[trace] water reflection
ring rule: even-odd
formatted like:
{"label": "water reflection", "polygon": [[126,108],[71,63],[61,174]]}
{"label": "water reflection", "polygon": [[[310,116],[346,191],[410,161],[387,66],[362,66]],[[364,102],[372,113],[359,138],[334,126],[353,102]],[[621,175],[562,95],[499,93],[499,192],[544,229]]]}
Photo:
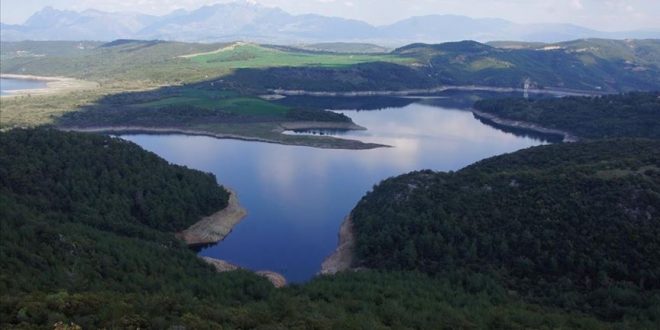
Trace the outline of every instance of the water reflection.
{"label": "water reflection", "polygon": [[223,243],[203,250],[200,254],[227,260],[251,269],[268,269],[283,273],[290,280],[294,282],[307,280],[318,271],[321,262],[336,246],[338,226],[362,195],[383,179],[418,169],[456,170],[484,158],[544,143],[536,138],[518,136],[495,129],[476,120],[469,111],[442,108],[418,104],[411,104],[396,108],[386,108],[380,111],[342,111],[356,122],[370,130],[349,132],[341,137],[390,145],[394,147],[371,150],[328,150],[229,140],[219,140],[207,137],[170,135],[130,135],[124,137],[160,155],[169,161],[216,174],[218,181],[236,190],[242,203],[249,210],[249,215]]}

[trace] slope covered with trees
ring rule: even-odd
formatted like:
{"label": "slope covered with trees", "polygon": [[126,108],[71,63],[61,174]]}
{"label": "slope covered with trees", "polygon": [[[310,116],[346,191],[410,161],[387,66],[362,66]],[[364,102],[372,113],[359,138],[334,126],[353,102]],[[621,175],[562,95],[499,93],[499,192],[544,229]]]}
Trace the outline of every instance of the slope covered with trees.
{"label": "slope covered with trees", "polygon": [[650,326],[660,320],[660,200],[660,142],[649,140],[607,140],[597,142],[543,146],[485,160],[457,172],[441,173],[426,171],[412,173],[384,181],[362,199],[352,213],[356,237],[357,266],[389,270],[418,270],[440,277],[456,272],[482,275],[484,281],[493,280],[527,301],[572,310],[578,310],[605,320],[638,319]]}
{"label": "slope covered with trees", "polygon": [[583,40],[585,48],[580,51],[558,47],[535,49],[510,49],[498,48],[472,41],[453,42],[440,44],[413,44],[394,50],[392,54],[402,58],[412,59],[414,63],[386,63],[382,62],[362,63],[345,67],[284,67],[261,69],[245,68],[238,70],[224,78],[225,86],[251,92],[262,92],[268,89],[305,90],[312,91],[378,91],[416,89],[425,89],[448,85],[477,85],[495,87],[522,88],[527,81],[534,88],[574,89],[598,92],[609,91],[656,90],[660,84],[660,66],[653,60],[656,56],[658,41],[651,40],[645,43],[647,52],[621,55],[608,55],[614,51],[593,40]]}
{"label": "slope covered with trees", "polygon": [[494,115],[503,119],[528,122],[549,128],[567,131],[577,136],[590,139],[623,137],[660,138],[660,92],[653,92],[647,93],[636,92],[624,94],[595,97],[568,97],[552,99],[535,99],[513,98],[481,100],[475,103],[474,108],[482,112]]}
{"label": "slope covered with trees", "polygon": [[482,277],[456,273],[440,278],[414,272],[364,272],[314,279],[310,283],[277,290],[266,280],[244,271],[218,274],[175,238],[172,232],[183,228],[196,219],[225,205],[228,196],[210,175],[172,165],[131,143],[110,137],[37,129],[0,132],[0,259],[0,328],[51,329],[57,322],[72,323],[86,328],[150,328],[159,329],[182,326],[193,329],[240,328],[415,328],[474,328],[497,327],[539,328],[568,327],[595,329],[608,328],[607,324],[592,317],[534,305],[508,294],[504,286]]}

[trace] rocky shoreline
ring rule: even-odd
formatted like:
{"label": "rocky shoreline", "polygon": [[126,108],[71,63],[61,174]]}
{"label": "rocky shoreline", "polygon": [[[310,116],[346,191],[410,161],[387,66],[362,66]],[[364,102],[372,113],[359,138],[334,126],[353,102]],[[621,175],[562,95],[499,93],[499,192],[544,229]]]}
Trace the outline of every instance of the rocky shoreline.
{"label": "rocky shoreline", "polygon": [[[218,273],[229,272],[238,270],[243,269],[236,265],[230,263],[223,260],[207,257],[199,257],[204,261],[214,267]],[[270,271],[256,271],[254,273],[265,278],[271,282],[276,288],[281,288],[286,286],[287,284],[286,278],[281,274]]]}
{"label": "rocky shoreline", "polygon": [[419,89],[380,91],[352,91],[348,92],[340,91],[318,91],[296,90],[274,89],[268,91],[273,94],[266,96],[271,98],[285,96],[303,96],[326,97],[356,97],[379,96],[409,96],[417,94],[433,94],[448,91],[473,91],[496,92],[500,93],[525,92],[532,94],[550,94],[558,96],[591,96],[604,94],[603,92],[580,90],[575,90],[558,88],[536,89],[527,89],[515,87],[497,87],[487,86],[469,85],[467,86],[440,86],[433,88],[423,89]]}
{"label": "rocky shoreline", "polygon": [[230,195],[227,207],[205,218],[194,224],[187,229],[176,234],[176,236],[184,241],[188,246],[201,246],[215,244],[223,240],[241,220],[247,216],[247,212],[244,208],[240,206],[238,199],[235,192],[229,190]]}
{"label": "rocky shoreline", "polygon": [[283,122],[278,125],[284,130],[301,130],[324,129],[349,130],[358,130],[363,131],[368,129],[364,127],[351,122]]}
{"label": "rocky shoreline", "polygon": [[[367,143],[355,140],[351,140],[328,137],[307,143],[303,141],[289,141],[256,137],[251,137],[227,133],[217,133],[201,130],[172,127],[154,127],[132,126],[101,126],[81,127],[71,126],[69,127],[58,127],[58,129],[65,131],[83,132],[90,133],[125,134],[180,134],[194,136],[205,136],[220,139],[228,139],[286,145],[302,146],[325,149],[366,150],[371,149],[391,147],[387,145],[371,143]],[[305,122],[295,123],[287,122],[279,124],[274,132],[280,134],[286,130],[301,129],[333,129],[364,130],[365,128],[352,123],[334,123],[312,122]]]}
{"label": "rocky shoreline", "polygon": [[505,119],[492,114],[487,113],[472,109],[472,111],[476,118],[491,122],[498,125],[519,129],[527,130],[543,134],[555,135],[562,136],[562,142],[566,143],[577,142],[581,139],[569,132],[560,130],[547,128],[528,122]]}
{"label": "rocky shoreline", "polygon": [[323,261],[319,274],[324,275],[331,275],[353,269],[353,255],[355,243],[355,236],[353,227],[352,216],[349,214],[340,226],[339,234],[338,245],[335,251]]}
{"label": "rocky shoreline", "polygon": [[[204,218],[187,229],[176,234],[176,237],[184,241],[188,246],[193,247],[215,244],[220,242],[231,233],[232,229],[243,219],[247,216],[247,212],[240,204],[236,194],[233,190],[229,190],[230,195],[227,207],[220,211],[210,216]],[[200,257],[202,260],[211,265],[220,273],[234,271],[238,270],[243,268],[223,260],[207,257]],[[257,271],[253,273],[268,279],[275,287],[280,288],[286,286],[287,282],[285,277],[280,274],[270,271]]]}

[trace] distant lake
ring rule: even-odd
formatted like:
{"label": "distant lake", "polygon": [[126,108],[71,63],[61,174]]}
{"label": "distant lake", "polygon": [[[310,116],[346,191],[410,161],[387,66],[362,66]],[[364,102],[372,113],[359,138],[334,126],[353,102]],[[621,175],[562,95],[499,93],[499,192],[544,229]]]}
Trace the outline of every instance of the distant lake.
{"label": "distant lake", "polygon": [[47,82],[39,80],[14,79],[4,78],[0,78],[0,95],[5,95],[10,94],[11,91],[31,89],[39,89],[47,87]]}
{"label": "distant lake", "polygon": [[386,144],[394,147],[371,150],[330,150],[231,140],[222,140],[198,136],[168,135],[124,135],[125,139],[132,141],[174,163],[213,173],[217,176],[219,182],[237,191],[241,203],[250,213],[221,244],[202,250],[199,254],[229,261],[253,270],[270,270],[282,273],[290,282],[300,282],[309,279],[319,270],[323,259],[336,248],[339,225],[362,196],[381,180],[415,170],[430,169],[441,171],[457,170],[484,158],[546,143],[543,139],[510,134],[486,125],[475,119],[471,112],[443,106],[433,106],[413,103],[406,105],[371,111],[339,111],[351,117],[357,124],[367,127],[368,131],[343,133],[342,137]]}

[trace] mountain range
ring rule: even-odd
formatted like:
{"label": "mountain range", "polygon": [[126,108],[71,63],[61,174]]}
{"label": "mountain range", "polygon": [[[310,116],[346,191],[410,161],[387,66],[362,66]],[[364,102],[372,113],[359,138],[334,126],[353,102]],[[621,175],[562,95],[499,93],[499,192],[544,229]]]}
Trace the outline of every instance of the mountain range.
{"label": "mountain range", "polygon": [[86,40],[107,41],[117,39],[155,39],[185,41],[208,42],[241,40],[282,44],[338,41],[369,42],[395,46],[413,42],[435,43],[456,40],[474,40],[483,42],[501,40],[552,42],[584,38],[610,38],[614,39],[635,38],[660,38],[660,31],[644,30],[621,32],[604,32],[569,24],[518,24],[503,19],[487,18],[475,18],[453,15],[433,15],[412,17],[386,26],[375,26],[362,21],[313,14],[293,15],[281,9],[254,4],[246,1],[209,5],[191,11],[180,9],[163,16],[156,16],[130,12],[105,12],[91,9],[79,12],[46,7],[32,15],[24,24],[17,25],[1,24],[0,35],[3,41],[38,40]]}

